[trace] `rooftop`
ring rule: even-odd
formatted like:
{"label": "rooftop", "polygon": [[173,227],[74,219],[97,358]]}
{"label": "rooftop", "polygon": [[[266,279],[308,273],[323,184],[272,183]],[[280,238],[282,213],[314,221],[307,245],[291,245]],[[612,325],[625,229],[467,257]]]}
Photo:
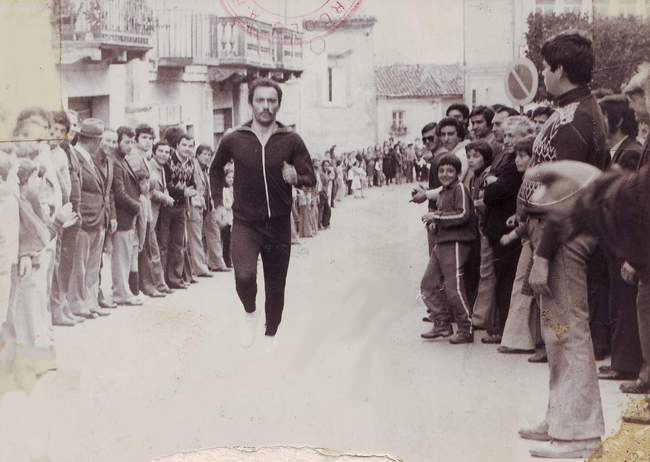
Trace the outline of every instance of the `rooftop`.
{"label": "rooftop", "polygon": [[394,65],[377,67],[375,71],[376,79],[377,95],[381,97],[421,97],[454,96],[463,95],[464,91],[463,71],[460,65],[414,64],[412,65]]}

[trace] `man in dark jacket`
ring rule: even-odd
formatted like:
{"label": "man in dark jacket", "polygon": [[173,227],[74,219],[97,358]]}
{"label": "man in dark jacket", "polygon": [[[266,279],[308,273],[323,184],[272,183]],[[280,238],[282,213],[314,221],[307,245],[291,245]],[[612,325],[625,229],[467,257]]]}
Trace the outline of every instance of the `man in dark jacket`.
{"label": "man in dark jacket", "polygon": [[[600,316],[607,330],[611,330],[611,366],[599,366],[599,379],[622,380],[637,378],[641,366],[642,358],[638,327],[636,302],[637,292],[636,282],[631,284],[624,280],[621,274],[625,261],[615,257],[612,252],[606,250],[609,285],[609,294],[606,312]],[[609,95],[598,101],[608,123],[607,143],[611,157],[610,169],[636,172],[643,146],[636,140],[638,131],[636,117],[627,100],[623,95]],[[600,320],[598,315],[591,325]]]}
{"label": "man in dark jacket", "polygon": [[117,130],[118,146],[113,163],[114,167],[113,190],[117,223],[117,230],[113,236],[112,270],[115,302],[119,305],[143,305],[143,300],[132,293],[129,284],[129,275],[132,267],[137,264],[137,237],[135,233],[135,222],[140,210],[140,187],[136,174],[125,159],[132,149],[135,133],[130,127],[119,127]]}
{"label": "man in dark jacket", "polygon": [[516,199],[522,180],[522,174],[518,172],[515,163],[515,147],[517,142],[521,141],[534,132],[534,128],[531,122],[524,116],[515,116],[507,118],[504,124],[504,147],[496,151],[491,170],[491,175],[486,178],[486,185],[484,191],[484,200],[486,208],[483,231],[491,252],[493,268],[495,277],[494,290],[494,306],[488,329],[488,336],[483,339],[483,343],[499,343],[501,339],[507,318],[514,279],[521,250],[521,246],[518,242],[505,246],[501,245],[500,238],[509,231],[506,223],[509,217],[515,214],[516,208]]}
{"label": "man in dark jacket", "polygon": [[[605,428],[589,324],[589,310],[586,285],[587,261],[595,246],[594,238],[583,233],[566,242],[560,240],[561,228],[553,222],[532,218],[528,221],[534,255],[529,281],[531,288],[539,298],[541,314],[542,335],[547,351],[550,374],[549,387],[549,401],[544,420],[533,427],[521,429],[519,433],[522,438],[546,442],[529,452],[536,457],[587,458],[599,445]],[[605,146],[605,126],[600,109],[589,88],[593,70],[594,57],[591,41],[578,33],[563,33],[546,42],[542,48],[544,63],[543,77],[547,91],[556,97],[558,109],[545,124],[534,143],[531,166],[563,160],[581,161],[601,169],[606,167],[609,161]],[[518,197],[527,205],[540,185],[529,178],[524,178]]]}
{"label": "man in dark jacket", "polygon": [[275,120],[282,101],[282,90],[277,83],[269,79],[259,79],[250,84],[249,103],[252,107],[253,119],[224,137],[219,146],[210,170],[210,184],[218,216],[223,216],[218,209],[223,207],[224,167],[232,158],[235,170],[233,215],[234,219],[231,245],[237,293],[248,315],[248,336],[244,341],[244,346],[250,346],[254,339],[252,335],[256,324],[256,277],[258,256],[261,255],[264,271],[266,298],[265,304],[266,324],[266,336],[274,337],[280,324],[284,305],[284,294],[291,247],[291,223],[292,187],[315,187],[316,179],[310,156],[302,140],[298,134]]}

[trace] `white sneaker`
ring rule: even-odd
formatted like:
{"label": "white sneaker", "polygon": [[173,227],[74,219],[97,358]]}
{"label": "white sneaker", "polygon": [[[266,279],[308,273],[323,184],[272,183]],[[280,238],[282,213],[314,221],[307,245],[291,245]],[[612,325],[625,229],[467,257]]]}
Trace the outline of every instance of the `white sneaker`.
{"label": "white sneaker", "polygon": [[601,442],[601,438],[593,438],[595,439],[566,441],[562,440],[552,440],[548,442],[540,443],[529,450],[531,457],[558,459],[583,459],[591,457],[599,449]]}
{"label": "white sneaker", "polygon": [[278,348],[278,344],[279,344],[277,337],[277,335],[273,336],[269,336],[265,335],[264,337],[265,349],[265,353],[268,354],[275,352]]}
{"label": "white sneaker", "polygon": [[250,348],[254,344],[255,340],[255,336],[258,324],[259,316],[257,316],[257,311],[252,313],[246,313],[244,321],[242,328],[241,346],[246,349]]}

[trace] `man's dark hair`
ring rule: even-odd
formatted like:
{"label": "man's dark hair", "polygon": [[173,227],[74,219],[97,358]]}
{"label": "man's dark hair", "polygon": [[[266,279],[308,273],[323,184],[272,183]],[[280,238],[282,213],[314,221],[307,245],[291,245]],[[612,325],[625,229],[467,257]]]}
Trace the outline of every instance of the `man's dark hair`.
{"label": "man's dark hair", "polygon": [[492,121],[494,117],[495,113],[492,108],[483,105],[479,105],[474,108],[471,112],[469,116],[470,119],[475,116],[482,116],[490,128],[492,125]]}
{"label": "man's dark hair", "polygon": [[435,122],[430,122],[423,127],[421,131],[421,134],[423,134],[432,130],[435,130],[437,126],[437,123]]}
{"label": "man's dark hair", "polygon": [[515,152],[526,152],[530,158],[532,155],[533,145],[536,137],[533,135],[529,135],[515,144]]}
{"label": "man's dark hair", "polygon": [[142,123],[144,124],[139,124],[135,129],[135,141],[137,142],[141,134],[148,134],[152,136],[152,138],[155,138],[155,134],[154,130],[150,125],[146,124]]}
{"label": "man's dark hair", "polygon": [[568,31],[559,34],[546,41],[542,47],[541,53],[543,58],[549,65],[551,70],[554,71],[561,65],[569,81],[576,85],[583,85],[587,84],[592,80],[592,76],[594,64],[594,55],[591,40],[585,36],[577,32]]}
{"label": "man's dark hair", "polygon": [[638,134],[638,125],[635,113],[629,106],[628,101],[625,96],[619,95],[613,95],[604,98],[598,102],[600,107],[607,119],[610,133],[615,133],[619,127],[623,133],[632,138],[636,138]]}
{"label": "man's dark hair", "polygon": [[212,151],[212,147],[210,145],[206,144],[201,144],[197,147],[196,152],[196,157],[198,157],[204,150]]}
{"label": "man's dark hair", "polygon": [[163,134],[162,138],[167,141],[167,142],[171,148],[176,149],[181,139],[188,138],[186,131],[182,128],[178,126],[173,126],[166,129]]}
{"label": "man's dark hair", "polygon": [[508,116],[520,115],[519,111],[511,107],[499,103],[492,105],[492,108],[496,114],[506,111],[508,114]]}
{"label": "man's dark hair", "polygon": [[493,150],[489,143],[483,140],[479,140],[468,143],[465,149],[467,153],[472,150],[480,153],[484,160],[485,166],[491,165],[493,158]]}
{"label": "man's dark hair", "polygon": [[71,122],[67,114],[63,111],[54,111],[52,114],[52,120],[53,124],[59,124],[65,127],[66,134],[68,134],[71,128]]}
{"label": "man's dark hair", "polygon": [[441,137],[441,129],[447,126],[451,126],[455,127],[458,136],[460,140],[464,139],[466,135],[465,127],[461,122],[456,119],[452,117],[444,117],[438,124],[436,130],[437,137]]}
{"label": "man's dark hair", "polygon": [[135,137],[135,133],[133,129],[127,126],[120,126],[116,131],[117,135],[117,139],[118,147],[122,140],[125,136],[130,138]]}
{"label": "man's dark hair", "polygon": [[153,153],[155,154],[159,146],[169,146],[168,142],[164,140],[162,140],[157,142],[153,145],[152,152]]}
{"label": "man's dark hair", "polygon": [[555,112],[553,108],[549,106],[542,105],[537,107],[533,110],[532,116],[533,120],[535,117],[542,116],[546,115],[545,116],[549,117]]}
{"label": "man's dark hair", "polygon": [[248,102],[252,105],[254,93],[258,87],[270,87],[275,89],[278,97],[278,104],[281,104],[282,100],[283,93],[281,88],[279,84],[275,81],[271,79],[267,78],[259,78],[250,83],[249,87]]}
{"label": "man's dark hair", "polygon": [[458,110],[462,114],[464,119],[467,120],[469,117],[470,111],[467,105],[460,103],[454,103],[447,108],[446,112],[446,116],[449,116],[450,111],[454,110]]}

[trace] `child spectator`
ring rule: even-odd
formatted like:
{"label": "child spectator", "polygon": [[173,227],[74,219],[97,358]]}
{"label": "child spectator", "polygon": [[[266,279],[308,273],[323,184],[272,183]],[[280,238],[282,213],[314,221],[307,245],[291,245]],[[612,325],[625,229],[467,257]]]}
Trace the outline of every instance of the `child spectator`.
{"label": "child spectator", "polygon": [[[470,308],[465,291],[464,273],[463,268],[468,259],[471,244],[476,238],[476,231],[473,206],[468,189],[458,180],[462,167],[460,159],[452,154],[444,154],[438,162],[438,175],[442,185],[442,189],[437,200],[437,210],[423,215],[423,222],[430,227],[435,244],[426,270],[421,283],[422,297],[434,319],[434,326],[430,332],[422,334],[422,338],[429,339],[451,336],[450,343],[456,344],[465,343],[473,343],[473,335]],[[458,330],[453,337],[452,318],[457,322]],[[444,284],[445,290],[441,291]]]}
{"label": "child spectator", "polygon": [[[527,240],[528,234],[525,219],[523,219],[522,204],[518,200],[517,207],[517,213],[509,218],[507,224],[515,229],[509,233],[502,236],[500,241],[502,246],[506,246],[518,239]],[[518,172],[523,175],[527,169],[532,156],[532,148],[535,137],[529,136],[515,145],[515,162]]]}
{"label": "child spectator", "polygon": [[223,227],[221,231],[221,235],[223,251],[223,257],[227,267],[232,269],[232,264],[230,247],[233,219],[233,213],[232,208],[234,200],[234,193],[233,189],[234,177],[234,171],[231,169],[226,169],[225,186],[223,189],[223,205],[226,212],[223,218]]}
{"label": "child spectator", "polygon": [[495,294],[496,280],[493,261],[494,257],[492,248],[484,231],[486,207],[484,201],[484,194],[487,178],[492,175],[492,169],[493,151],[491,146],[487,141],[479,140],[467,145],[466,150],[469,170],[471,171],[471,178],[469,184],[470,193],[478,220],[479,226],[479,242],[477,243],[480,247],[479,282],[476,298],[474,302],[472,314],[475,327],[487,328],[493,315],[495,307]]}

